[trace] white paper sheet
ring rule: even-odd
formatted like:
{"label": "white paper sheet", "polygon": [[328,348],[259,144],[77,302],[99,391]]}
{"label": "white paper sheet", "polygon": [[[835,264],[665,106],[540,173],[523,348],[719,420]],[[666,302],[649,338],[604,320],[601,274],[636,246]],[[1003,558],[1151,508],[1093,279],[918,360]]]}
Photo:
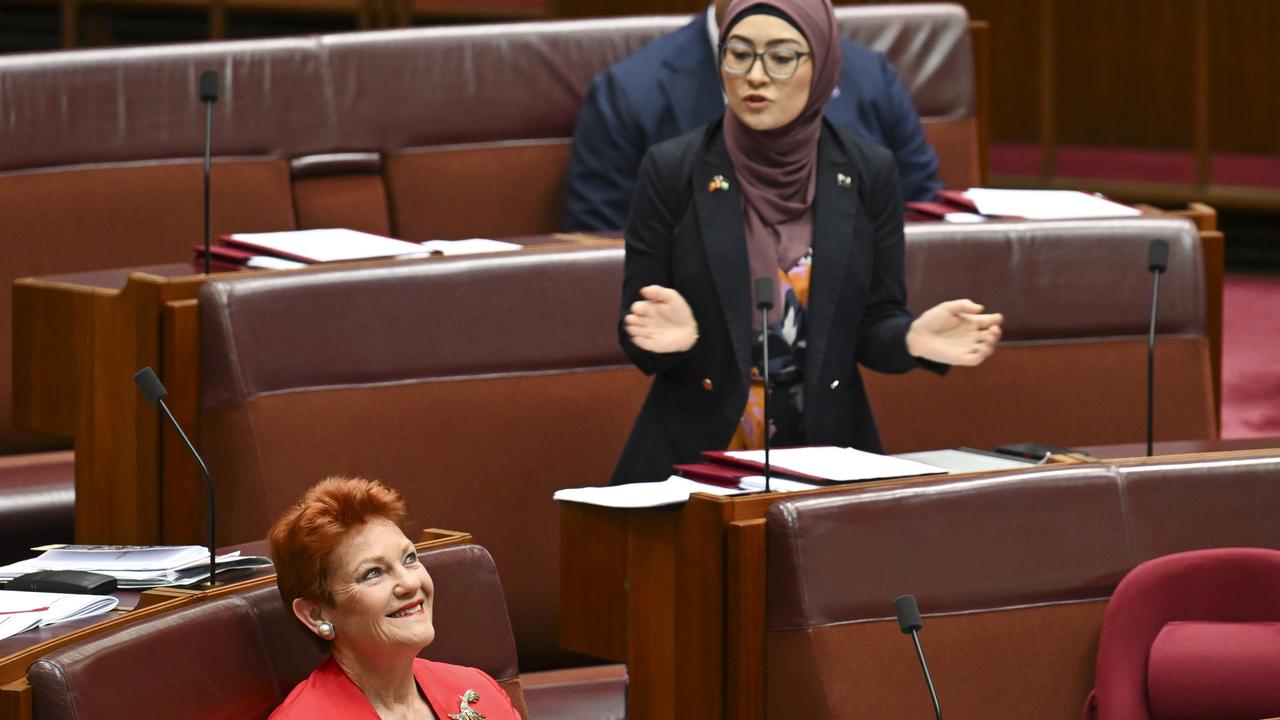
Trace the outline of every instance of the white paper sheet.
{"label": "white paper sheet", "polygon": [[702,483],[677,476],[672,476],[661,482],[637,483],[599,487],[568,488],[556,491],[552,498],[559,501],[574,502],[604,507],[621,508],[651,508],[685,503],[693,492],[700,492],[724,496],[743,494],[746,490]]}
{"label": "white paper sheet", "polygon": [[84,595],[53,593],[6,591],[0,589],[0,640],[42,626],[108,612],[118,606],[118,599],[112,596]]}
{"label": "white paper sheet", "polygon": [[991,216],[1016,216],[1040,220],[1135,216],[1143,214],[1139,210],[1098,196],[1070,190],[1019,190],[984,188],[969,188],[964,195],[975,203],[980,214]]}
{"label": "white paper sheet", "polygon": [[484,238],[470,238],[459,240],[433,240],[424,242],[420,244],[423,248],[432,253],[438,253],[445,256],[450,256],[513,251],[521,249],[522,245],[515,243]]}
{"label": "white paper sheet", "polygon": [[[842,482],[945,473],[944,469],[918,462],[867,452],[845,447],[820,446],[814,447],[773,449],[770,455],[771,467],[780,472],[796,474],[838,482]],[[761,464],[764,460],[764,450],[726,452],[727,456]]]}
{"label": "white paper sheet", "polygon": [[[813,489],[821,486],[814,484],[781,478],[774,477],[769,481],[770,492],[793,492]],[[740,479],[740,489],[752,492],[763,492],[765,488],[765,480],[763,476],[748,476]]]}
{"label": "white paper sheet", "polygon": [[260,249],[292,259],[301,259],[313,262],[327,262],[389,257],[429,255],[429,251],[418,244],[348,229],[328,228],[304,230],[260,233],[237,233],[225,237],[233,243]]}

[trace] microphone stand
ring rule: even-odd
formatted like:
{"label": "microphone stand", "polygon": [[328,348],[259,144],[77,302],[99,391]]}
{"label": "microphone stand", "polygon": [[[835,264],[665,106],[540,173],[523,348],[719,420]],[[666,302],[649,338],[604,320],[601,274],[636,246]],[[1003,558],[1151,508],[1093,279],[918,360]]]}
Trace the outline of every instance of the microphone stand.
{"label": "microphone stand", "polygon": [[1147,380],[1146,453],[1149,458],[1153,455],[1153,425],[1154,403],[1154,360],[1156,320],[1160,271],[1157,267],[1154,271],[1154,277],[1152,293],[1151,314],[1149,329],[1147,360],[1148,375]]}
{"label": "microphone stand", "polygon": [[211,212],[210,208],[212,124],[213,120],[213,106],[218,97],[218,76],[215,70],[205,70],[200,77],[200,94],[206,110],[205,119],[203,178],[204,232],[204,271],[206,275],[211,273]]}
{"label": "microphone stand", "polygon": [[215,488],[211,474],[202,458],[163,399],[168,392],[151,367],[145,367],[134,375],[134,381],[139,390],[148,401],[159,406],[170,424],[174,428],[192,456],[196,461],[203,476],[207,488],[209,507],[209,551],[210,555],[209,566],[209,578],[203,585],[211,588],[216,586],[216,505]]}
{"label": "microphone stand", "polygon": [[771,476],[770,453],[771,443],[769,422],[770,418],[769,407],[769,398],[771,393],[769,359],[769,325],[768,321],[769,311],[772,303],[761,303],[760,308],[762,315],[763,341],[762,359],[763,391],[763,402],[762,407],[764,419],[763,437],[765,493],[771,492]]}
{"label": "microphone stand", "polygon": [[1146,453],[1148,457],[1153,456],[1154,398],[1154,361],[1156,328],[1158,304],[1158,293],[1161,274],[1167,267],[1169,248],[1168,242],[1161,239],[1151,241],[1148,251],[1148,268],[1153,274],[1153,281],[1151,307],[1149,325],[1147,357]]}
{"label": "microphone stand", "polygon": [[162,398],[157,398],[157,403],[195,459],[204,478],[208,493],[210,526],[209,531],[209,549],[210,553],[209,570],[209,578],[203,585],[210,587],[216,586],[216,502],[213,481],[210,473],[205,463],[191,442]]}

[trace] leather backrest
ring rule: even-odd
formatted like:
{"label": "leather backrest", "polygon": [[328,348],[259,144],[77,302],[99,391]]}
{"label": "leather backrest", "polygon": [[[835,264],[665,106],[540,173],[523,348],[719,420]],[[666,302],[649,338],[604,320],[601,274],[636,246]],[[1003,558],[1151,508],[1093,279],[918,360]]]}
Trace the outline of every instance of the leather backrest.
{"label": "leather backrest", "polygon": [[[0,58],[0,107],[14,109],[0,117],[0,287],[20,277],[182,261],[201,240],[201,171],[204,107],[198,98],[199,74],[211,68],[221,75],[221,93],[213,113],[212,225],[214,234],[343,226],[415,240],[543,233],[559,229],[568,141],[587,85],[596,72],[688,22],[688,15],[440,27],[293,38],[17,55]],[[939,144],[943,176],[953,187],[973,184],[977,166],[972,52],[963,7],[951,4],[840,7],[837,12],[844,33],[888,54],[920,110],[930,139]],[[0,298],[0,454],[66,447],[64,440],[17,430],[11,420],[11,310],[7,293]]]}
{"label": "leather backrest", "polygon": [[616,306],[622,266],[622,248],[613,248],[531,251],[489,258],[428,260],[385,267],[317,271],[212,282],[200,290],[203,381],[202,447],[220,484],[219,533],[228,543],[261,536],[274,518],[321,476],[338,473],[378,478],[399,490],[410,504],[410,527],[462,527],[492,551],[509,597],[522,663],[529,670],[581,662],[559,650],[557,635],[558,515],[551,494],[562,487],[606,483],[648,386],[648,379],[628,363],[616,340]]}
{"label": "leather backrest", "polygon": [[[907,226],[907,283],[910,309],[918,313],[946,299],[968,297],[1005,316],[1003,340],[996,354],[978,368],[953,367],[945,378],[919,372],[892,376],[863,372],[886,452],[900,452],[962,446],[993,449],[1001,444],[1033,440],[1067,447],[1145,440],[1147,329],[1150,317],[1152,275],[1145,270],[1148,244],[1155,237],[1170,242],[1170,263],[1160,282],[1154,429],[1158,440],[1217,438],[1217,425],[1206,324],[1202,247],[1196,228],[1183,219],[1148,217],[1116,222],[1101,220],[987,223],[980,225],[921,224]],[[948,422],[921,422],[923,412]]]}
{"label": "leather backrest", "polygon": [[780,500],[767,514],[768,566],[767,666],[769,712],[790,708],[835,718],[912,716],[929,712],[909,638],[902,637],[893,616],[892,599],[914,593],[926,618],[921,638],[949,714],[1000,717],[1040,717],[1080,707],[1093,684],[1093,663],[1107,599],[1127,572],[1154,553],[1240,545],[1280,549],[1280,536],[1269,513],[1280,456],[1203,461],[1147,462],[1123,466],[1085,465],[1038,469],[1005,475],[920,481],[850,489],[826,495]]}
{"label": "leather backrest", "polygon": [[[286,608],[274,586],[265,586],[154,617],[54,652],[33,664],[27,673],[34,695],[34,717],[43,720],[91,720],[146,717],[221,718],[265,718],[284,697],[317,666],[324,656]],[[520,711],[524,709],[514,645],[503,593],[490,555],[479,545],[459,545],[425,551],[421,556],[437,587],[434,618],[438,639],[421,654],[430,659],[481,668],[505,686]]]}

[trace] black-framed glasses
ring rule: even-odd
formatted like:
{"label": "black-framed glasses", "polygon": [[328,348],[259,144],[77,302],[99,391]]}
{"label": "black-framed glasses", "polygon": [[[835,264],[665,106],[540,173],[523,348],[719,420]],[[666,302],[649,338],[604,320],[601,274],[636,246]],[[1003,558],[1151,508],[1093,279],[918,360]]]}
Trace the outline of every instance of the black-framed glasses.
{"label": "black-framed glasses", "polygon": [[770,48],[758,53],[752,45],[736,40],[730,40],[723,45],[721,51],[721,65],[725,72],[735,76],[746,76],[758,60],[762,63],[765,73],[774,80],[786,80],[794,76],[802,59],[812,53],[785,47]]}

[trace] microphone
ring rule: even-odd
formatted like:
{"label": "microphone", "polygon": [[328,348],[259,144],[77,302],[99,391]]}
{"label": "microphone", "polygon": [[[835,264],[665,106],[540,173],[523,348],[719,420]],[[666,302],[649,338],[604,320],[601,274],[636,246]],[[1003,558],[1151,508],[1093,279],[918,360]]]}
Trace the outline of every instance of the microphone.
{"label": "microphone", "polygon": [[894,608],[901,632],[912,636],[925,680],[933,704],[936,720],[942,720],[942,715],[937,697],[918,636],[918,632],[922,629],[922,620],[914,595],[907,594],[894,599]]}
{"label": "microphone", "polygon": [[754,305],[762,314],[762,328],[763,348],[762,363],[763,385],[763,408],[764,423],[763,432],[765,493],[771,492],[770,439],[770,426],[769,397],[771,393],[769,362],[769,338],[768,334],[769,322],[769,311],[774,308],[775,288],[774,278],[767,276],[761,276],[754,279]]}
{"label": "microphone", "polygon": [[1154,357],[1159,283],[1161,273],[1167,269],[1169,250],[1169,243],[1163,239],[1155,239],[1150,242],[1148,252],[1148,270],[1153,273],[1153,285],[1148,338],[1147,367],[1147,406],[1146,429],[1146,450],[1148,458],[1153,455],[1154,372]]}
{"label": "microphone", "polygon": [[206,106],[203,177],[204,191],[204,273],[209,275],[211,271],[210,264],[211,227],[210,214],[210,182],[213,105],[218,100],[219,90],[219,78],[217,72],[213,70],[205,70],[200,77],[200,99]]}
{"label": "microphone", "polygon": [[210,556],[209,579],[203,584],[209,587],[215,586],[216,560],[216,508],[214,483],[206,464],[173,415],[163,399],[167,394],[167,390],[153,370],[148,366],[137,372],[133,378],[135,383],[145,398],[153,404],[158,404],[166,418],[176,431],[196,461],[204,477],[208,491],[209,513],[209,548]]}

